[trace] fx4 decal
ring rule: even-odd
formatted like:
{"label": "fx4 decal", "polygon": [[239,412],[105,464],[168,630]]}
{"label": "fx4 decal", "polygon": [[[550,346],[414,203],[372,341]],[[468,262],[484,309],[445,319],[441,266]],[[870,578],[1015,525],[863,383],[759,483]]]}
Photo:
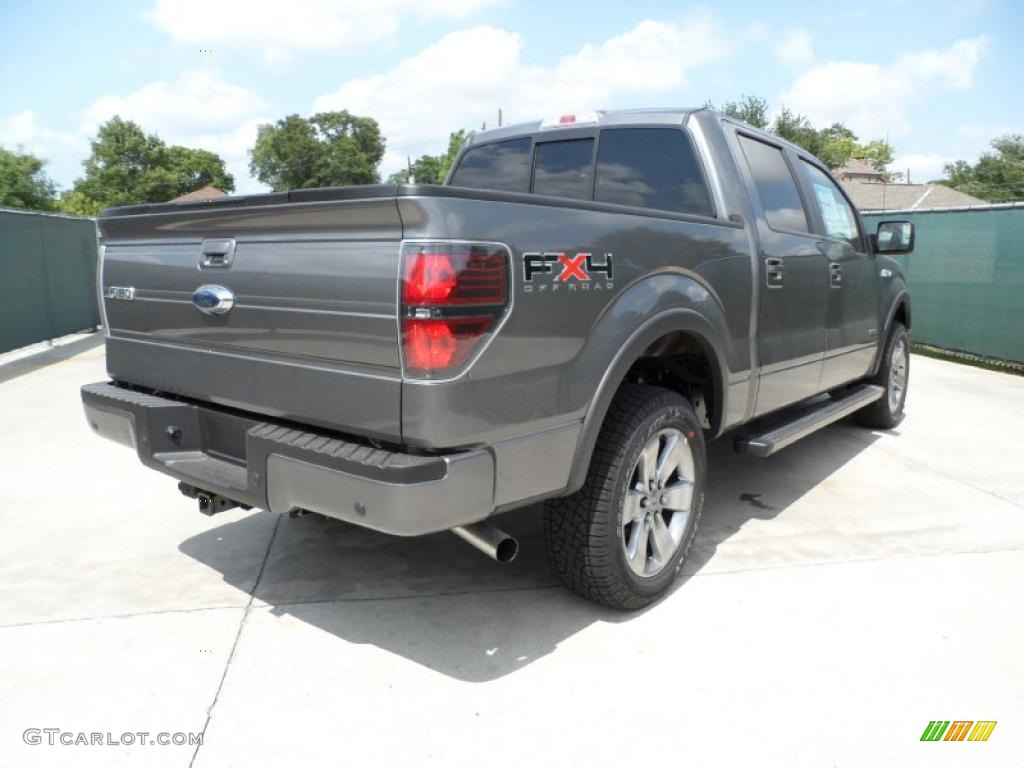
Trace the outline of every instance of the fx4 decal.
{"label": "fx4 decal", "polygon": [[573,256],[559,250],[549,252],[523,252],[523,285],[525,293],[550,291],[555,292],[564,288],[569,291],[586,290],[608,290],[614,288],[613,275],[613,253],[604,253],[602,261],[597,261],[591,252],[580,252]]}

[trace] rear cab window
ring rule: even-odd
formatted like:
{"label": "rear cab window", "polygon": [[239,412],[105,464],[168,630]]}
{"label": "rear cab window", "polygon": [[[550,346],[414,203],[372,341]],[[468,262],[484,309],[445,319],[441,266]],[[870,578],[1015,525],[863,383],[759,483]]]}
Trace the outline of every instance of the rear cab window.
{"label": "rear cab window", "polygon": [[768,225],[774,230],[809,234],[810,230],[807,214],[802,202],[797,185],[781,148],[738,133],[738,138],[752,178]]}
{"label": "rear cab window", "polygon": [[707,216],[713,215],[709,193],[693,146],[684,130],[672,128],[625,128],[604,130],[601,135],[596,175],[595,200],[623,205]]}
{"label": "rear cab window", "polygon": [[451,186],[514,192],[528,192],[530,184],[530,169],[532,140],[529,136],[472,147],[466,152],[452,177]]}
{"label": "rear cab window", "polygon": [[714,217],[714,206],[699,157],[688,132],[681,126],[609,127],[581,137],[559,138],[552,132],[471,147],[464,155],[452,176],[451,185],[500,191],[530,192],[544,196],[607,203],[658,212],[665,212]]}
{"label": "rear cab window", "polygon": [[594,138],[568,140],[548,141],[536,144],[532,191],[537,194],[574,199],[592,199],[593,176],[593,154]]}

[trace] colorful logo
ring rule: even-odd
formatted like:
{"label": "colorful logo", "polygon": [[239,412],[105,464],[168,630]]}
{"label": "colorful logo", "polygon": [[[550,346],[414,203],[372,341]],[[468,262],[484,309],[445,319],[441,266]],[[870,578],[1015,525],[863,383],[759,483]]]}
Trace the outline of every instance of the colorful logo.
{"label": "colorful logo", "polygon": [[[573,256],[561,251],[546,251],[544,252],[523,252],[523,265],[524,292],[534,292],[535,285],[538,292],[549,291],[553,293],[563,288],[569,291],[582,290],[609,290],[614,288],[613,277],[614,256],[610,253],[604,253],[603,260],[598,261],[591,252],[580,252]],[[550,280],[538,279],[538,276],[551,276]]]}
{"label": "colorful logo", "polygon": [[920,740],[925,741],[987,741],[998,721],[930,721]]}

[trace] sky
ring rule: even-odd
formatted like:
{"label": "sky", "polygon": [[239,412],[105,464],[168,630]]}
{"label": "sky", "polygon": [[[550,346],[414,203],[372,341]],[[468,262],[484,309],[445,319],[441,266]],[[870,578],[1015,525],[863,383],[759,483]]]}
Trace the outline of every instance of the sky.
{"label": "sky", "polygon": [[266,189],[248,174],[248,155],[258,126],[290,114],[342,109],[377,119],[387,140],[383,176],[422,154],[443,151],[450,130],[496,125],[500,108],[506,124],[579,110],[719,104],[751,94],[806,114],[818,127],[840,120],[865,141],[887,137],[897,152],[891,171],[908,171],[915,182],[938,178],[946,161],[976,158],[996,135],[1024,132],[1024,101],[1018,97],[1024,72],[1024,4],[1017,0],[887,0],[883,2],[790,2],[774,5],[748,0],[699,4],[653,0],[608,3],[546,0],[171,0],[80,2],[0,0],[0,146],[31,152],[47,159],[46,172],[65,190],[74,183],[98,126],[117,113],[171,143],[215,151],[224,158],[240,193]]}

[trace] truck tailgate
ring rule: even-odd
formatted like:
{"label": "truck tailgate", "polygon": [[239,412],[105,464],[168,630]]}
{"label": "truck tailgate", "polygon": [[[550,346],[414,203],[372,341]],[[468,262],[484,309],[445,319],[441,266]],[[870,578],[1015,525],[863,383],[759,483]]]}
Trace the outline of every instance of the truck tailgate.
{"label": "truck tailgate", "polygon": [[[291,202],[288,195],[265,196],[258,207],[244,202],[157,207],[153,210],[114,212],[99,219],[103,251],[101,282],[108,337],[106,366],[113,379],[250,411],[382,439],[400,439],[401,377],[397,317],[398,268],[402,227],[394,196],[372,187],[339,200]],[[224,314],[204,313],[192,299],[200,286],[220,286],[234,302]]]}

